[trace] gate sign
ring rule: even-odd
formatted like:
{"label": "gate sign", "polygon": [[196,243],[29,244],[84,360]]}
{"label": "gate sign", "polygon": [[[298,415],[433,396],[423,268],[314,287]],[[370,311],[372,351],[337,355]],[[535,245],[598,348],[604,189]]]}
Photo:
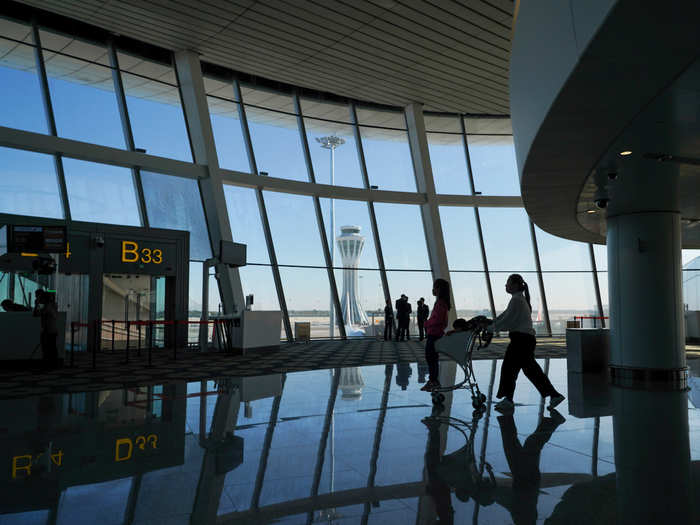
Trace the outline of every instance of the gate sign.
{"label": "gate sign", "polygon": [[135,238],[107,238],[105,242],[105,271],[115,273],[142,273],[158,275],[167,275],[175,273],[177,251],[175,243],[164,240]]}

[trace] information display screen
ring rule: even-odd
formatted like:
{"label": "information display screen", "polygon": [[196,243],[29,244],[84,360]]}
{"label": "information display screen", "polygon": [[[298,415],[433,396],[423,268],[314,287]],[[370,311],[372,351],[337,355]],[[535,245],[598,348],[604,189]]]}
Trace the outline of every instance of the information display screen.
{"label": "information display screen", "polygon": [[11,253],[62,253],[66,251],[67,234],[65,226],[35,226],[7,225],[7,251]]}

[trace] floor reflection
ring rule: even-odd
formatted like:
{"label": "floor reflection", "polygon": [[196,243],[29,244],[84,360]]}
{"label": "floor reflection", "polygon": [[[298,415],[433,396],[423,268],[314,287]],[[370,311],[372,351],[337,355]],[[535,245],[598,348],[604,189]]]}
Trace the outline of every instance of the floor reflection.
{"label": "floor reflection", "polygon": [[[698,522],[700,457],[699,360],[690,362],[690,392],[654,392],[610,387],[604,379],[567,373],[565,360],[553,359],[541,363],[557,389],[567,394],[568,403],[559,406],[560,412],[546,410],[534,388],[525,381],[518,384],[516,413],[507,417],[491,411],[493,388],[501,362],[476,361],[475,370],[481,389],[489,395],[487,412],[474,415],[469,395],[463,391],[447,397],[443,410],[434,411],[429,395],[420,391],[424,368],[410,363],[158,385],[90,393],[65,393],[0,401],[2,466],[0,481],[0,523],[202,524],[209,523],[383,523],[617,523]],[[446,364],[440,368],[445,384],[454,378],[455,369]]]}

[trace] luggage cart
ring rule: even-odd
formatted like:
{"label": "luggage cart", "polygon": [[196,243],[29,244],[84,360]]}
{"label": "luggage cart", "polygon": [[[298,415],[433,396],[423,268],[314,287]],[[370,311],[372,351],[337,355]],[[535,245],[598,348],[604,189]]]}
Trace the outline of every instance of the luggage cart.
{"label": "luggage cart", "polygon": [[493,335],[485,328],[492,322],[484,316],[478,316],[467,321],[467,330],[456,332],[448,336],[444,336],[437,341],[435,347],[436,351],[449,357],[461,367],[465,376],[463,381],[450,386],[441,386],[431,391],[432,402],[436,405],[442,404],[445,399],[444,393],[462,389],[469,390],[472,398],[472,405],[475,410],[483,413],[486,408],[486,397],[480,390],[472,366],[472,355],[474,350],[485,348],[490,344]]}

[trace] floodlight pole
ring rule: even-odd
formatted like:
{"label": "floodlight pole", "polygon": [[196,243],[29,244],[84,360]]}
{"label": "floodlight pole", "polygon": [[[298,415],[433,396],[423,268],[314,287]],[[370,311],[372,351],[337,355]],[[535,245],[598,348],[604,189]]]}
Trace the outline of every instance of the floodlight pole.
{"label": "floodlight pole", "polygon": [[[330,150],[330,184],[334,187],[334,154],[337,147],[345,143],[345,140],[332,134],[331,136],[319,137],[315,139],[321,146],[322,148]],[[331,233],[330,242],[330,252],[331,266],[334,266],[335,236],[335,228],[334,224],[335,216],[334,199],[330,198],[330,229]],[[334,333],[335,317],[333,295],[332,290],[331,292],[329,312],[330,316],[329,329],[329,336],[333,339]]]}

